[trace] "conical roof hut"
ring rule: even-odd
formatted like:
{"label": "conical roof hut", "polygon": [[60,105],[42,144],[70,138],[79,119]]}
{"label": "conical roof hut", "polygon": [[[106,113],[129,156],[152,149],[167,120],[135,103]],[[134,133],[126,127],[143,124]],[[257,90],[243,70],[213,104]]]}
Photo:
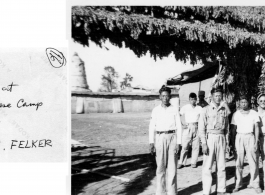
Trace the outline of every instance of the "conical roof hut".
{"label": "conical roof hut", "polygon": [[77,53],[74,53],[73,57],[72,58],[71,75],[71,81],[72,85],[71,90],[74,91],[92,91],[90,90],[89,89],[89,85],[88,87],[87,81],[85,69],[85,65],[83,60],[79,57]]}

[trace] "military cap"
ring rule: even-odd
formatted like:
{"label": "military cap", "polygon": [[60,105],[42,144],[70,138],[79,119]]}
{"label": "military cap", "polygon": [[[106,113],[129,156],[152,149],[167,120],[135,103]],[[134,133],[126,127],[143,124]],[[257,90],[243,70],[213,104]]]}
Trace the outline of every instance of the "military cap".
{"label": "military cap", "polygon": [[205,95],[205,91],[199,91],[198,94],[198,96],[203,95]]}
{"label": "military cap", "polygon": [[218,92],[224,93],[223,92],[223,90],[221,86],[214,88],[211,90],[211,94]]}

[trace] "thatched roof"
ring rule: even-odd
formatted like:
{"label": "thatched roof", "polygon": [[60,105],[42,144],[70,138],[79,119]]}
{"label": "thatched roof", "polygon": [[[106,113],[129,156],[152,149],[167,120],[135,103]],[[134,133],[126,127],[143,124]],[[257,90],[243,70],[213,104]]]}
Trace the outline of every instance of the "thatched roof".
{"label": "thatched roof", "polygon": [[[165,16],[173,16],[169,18],[156,18],[149,15],[137,14],[131,13],[130,15],[125,13],[121,9],[113,11],[109,11],[103,7],[73,7],[73,11],[72,15],[81,17],[86,21],[85,30],[89,36],[90,24],[96,23],[97,25],[103,24],[105,28],[111,31],[118,30],[121,32],[125,31],[129,31],[132,38],[137,39],[141,33],[153,35],[166,35],[170,36],[174,35],[178,36],[185,35],[187,40],[194,41],[198,40],[204,42],[210,42],[208,43],[216,42],[220,38],[227,42],[231,47],[235,47],[239,43],[246,42],[253,45],[257,44],[263,47],[265,46],[265,35],[260,33],[264,31],[265,25],[265,15],[264,17],[265,9],[262,7],[196,7],[185,7],[174,10],[174,8],[165,8]],[[208,22],[203,22],[199,20],[190,19],[190,21],[177,19],[179,10],[186,11],[193,10],[195,14],[206,17]],[[211,17],[215,19],[220,17],[228,21],[230,16],[234,20],[248,26],[253,29],[258,28],[258,32],[251,32],[246,30],[245,26],[242,28],[233,27],[229,22],[224,22],[216,23],[216,21],[209,18]],[[75,17],[74,23],[78,26],[78,19]]]}
{"label": "thatched roof", "polygon": [[244,93],[251,94],[256,94],[258,81],[260,75],[263,62],[261,56],[265,57],[265,7],[216,7],[210,6],[206,7],[198,6],[183,7],[175,6],[111,6],[74,6],[72,9],[72,37],[76,42],[89,47],[89,40],[101,46],[104,41],[109,40],[114,46],[122,47],[125,42],[125,47],[129,48],[139,57],[145,55],[149,52],[153,59],[166,57],[173,53],[176,59],[186,62],[188,60],[195,65],[198,61],[204,64],[212,62],[218,59],[225,68],[222,78],[218,80],[226,80],[231,74],[235,80],[230,86],[230,90],[237,95]]}
{"label": "thatched roof", "polygon": [[[238,46],[257,46],[259,51],[265,47],[265,36],[264,32],[265,24],[265,7],[179,7],[173,6],[161,7],[157,6],[153,7],[128,7],[124,6],[110,7],[88,7],[74,6],[72,9],[72,36],[74,40],[84,45],[88,45],[88,38],[100,45],[108,38],[114,45],[121,47],[124,40],[126,46],[133,50],[138,57],[144,55],[149,51],[154,58],[167,56],[173,51],[177,60],[185,60],[189,58],[193,62],[205,56],[212,57],[221,56],[224,49],[234,48]],[[213,47],[223,47],[220,49],[213,49]],[[202,51],[196,52],[196,48]],[[193,52],[189,51],[193,47]]]}

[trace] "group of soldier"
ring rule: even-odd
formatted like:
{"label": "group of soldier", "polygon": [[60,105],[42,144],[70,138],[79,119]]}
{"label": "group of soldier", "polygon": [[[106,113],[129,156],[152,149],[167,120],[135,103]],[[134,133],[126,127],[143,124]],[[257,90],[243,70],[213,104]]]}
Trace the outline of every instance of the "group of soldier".
{"label": "group of soldier", "polygon": [[[223,91],[222,87],[213,88],[211,91],[211,102],[208,104],[204,99],[205,94],[204,91],[198,91],[199,101],[196,105],[197,99],[196,93],[190,93],[189,98],[189,104],[185,105],[179,110],[178,106],[170,105],[171,89],[163,85],[159,92],[160,96],[161,104],[154,108],[152,112],[149,128],[149,132],[150,152],[156,156],[157,171],[156,169],[157,182],[156,195],[177,195],[177,170],[185,167],[189,148],[192,147],[191,162],[191,167],[196,168],[201,144],[203,156],[202,177],[202,186],[204,195],[210,195],[212,183],[212,168],[215,160],[217,168],[217,195],[221,195],[226,194],[226,153],[230,153],[230,151],[234,153],[236,167],[235,184],[234,192],[238,192],[242,187],[242,175],[244,164],[245,154],[250,168],[250,180],[248,188],[252,188],[257,193],[263,193],[260,187],[259,166],[259,155],[263,162],[263,169],[265,172],[265,144],[264,140],[265,132],[265,107],[265,94],[260,94],[257,98],[258,106],[257,111],[251,109],[249,97],[244,95],[240,96],[238,109],[233,114],[230,123],[228,116],[232,113],[223,98]],[[179,162],[177,155],[180,149],[182,145]]]}

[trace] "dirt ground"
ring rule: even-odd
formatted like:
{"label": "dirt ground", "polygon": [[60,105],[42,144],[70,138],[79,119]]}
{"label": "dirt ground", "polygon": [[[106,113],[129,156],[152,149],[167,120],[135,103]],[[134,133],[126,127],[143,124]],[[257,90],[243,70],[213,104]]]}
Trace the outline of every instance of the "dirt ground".
{"label": "dirt ground", "polygon": [[[114,195],[118,194],[125,195],[134,195],[138,194],[145,195],[150,195],[155,193],[156,181],[155,173],[156,167],[154,158],[148,153],[148,126],[151,113],[119,113],[115,114],[105,113],[92,113],[90,114],[72,115],[72,139],[80,142],[85,145],[72,148],[72,195],[101,195],[109,194]],[[198,165],[195,169],[190,167],[189,160],[187,166],[178,170],[178,195],[202,195],[202,183],[201,179],[202,165],[202,157],[200,154]],[[227,194],[230,194],[234,188],[235,162],[232,157],[226,164],[227,180]],[[234,195],[240,194],[243,195],[255,194],[254,189],[246,189],[250,178],[249,174],[249,167],[246,162],[244,169],[243,178],[243,189]],[[216,180],[215,167],[213,167],[213,179],[212,192],[214,192],[216,187]],[[260,163],[260,176],[263,177],[262,168]],[[263,190],[263,180],[261,180],[262,188]],[[115,175],[116,178],[110,177]]]}

